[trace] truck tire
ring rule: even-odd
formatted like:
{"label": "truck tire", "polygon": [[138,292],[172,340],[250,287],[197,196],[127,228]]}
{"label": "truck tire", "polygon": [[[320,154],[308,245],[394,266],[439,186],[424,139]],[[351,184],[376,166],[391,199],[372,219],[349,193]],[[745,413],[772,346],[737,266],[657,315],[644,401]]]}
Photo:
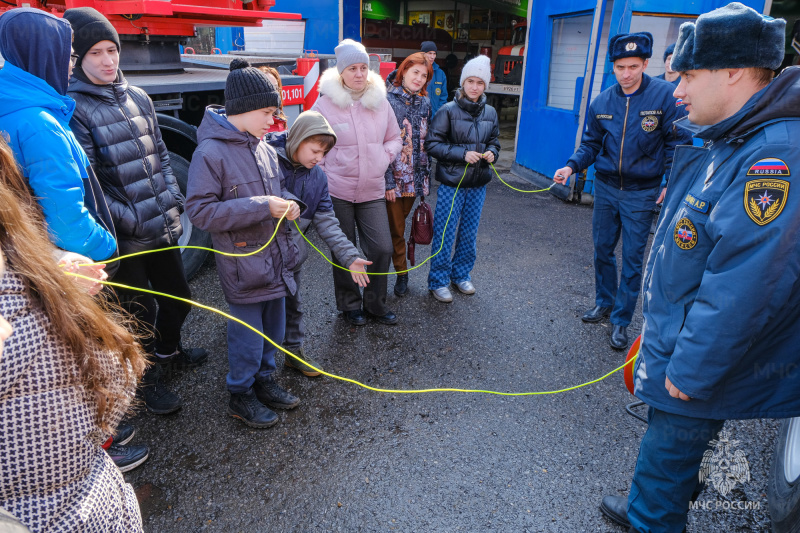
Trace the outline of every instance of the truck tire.
{"label": "truck tire", "polygon": [[[210,234],[192,226],[187,214],[184,211],[181,215],[181,222],[183,229],[183,233],[179,241],[180,246],[199,246],[208,248],[212,247]],[[187,279],[191,279],[199,270],[203,264],[209,252],[196,249],[181,249],[181,255]],[[182,193],[185,197],[188,181],[189,163],[186,159],[175,153],[169,151],[170,164]]]}
{"label": "truck tire", "polygon": [[800,417],[790,419],[784,420],[781,425],[773,454],[772,466],[767,490],[769,511],[772,522],[773,533],[800,533]]}

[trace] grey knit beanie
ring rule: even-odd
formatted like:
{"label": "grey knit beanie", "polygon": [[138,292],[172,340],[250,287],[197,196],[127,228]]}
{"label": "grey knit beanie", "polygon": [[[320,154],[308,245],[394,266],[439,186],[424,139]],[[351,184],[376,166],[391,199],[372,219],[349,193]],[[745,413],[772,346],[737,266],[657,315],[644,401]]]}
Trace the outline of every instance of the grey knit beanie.
{"label": "grey knit beanie", "polygon": [[353,64],[362,63],[369,65],[369,56],[363,44],[350,39],[344,39],[334,50],[337,61],[336,67],[340,74],[348,67]]}
{"label": "grey knit beanie", "polygon": [[682,72],[693,70],[717,70],[729,68],[764,68],[775,70],[781,65],[785,52],[785,20],[762,15],[753,9],[738,2],[733,2],[725,6],[699,16],[695,23],[687,22],[681,25],[671,64],[672,70]]}
{"label": "grey knit beanie", "polygon": [[230,116],[270,107],[279,107],[281,102],[280,95],[264,73],[250,65],[248,61],[237,58],[230,63],[230,72],[227,78],[224,94],[226,115]]}
{"label": "grey knit beanie", "polygon": [[465,80],[470,77],[476,77],[483,80],[487,89],[491,79],[491,65],[489,57],[483,55],[479,55],[467,62],[463,67],[460,79],[460,86],[463,86]]}

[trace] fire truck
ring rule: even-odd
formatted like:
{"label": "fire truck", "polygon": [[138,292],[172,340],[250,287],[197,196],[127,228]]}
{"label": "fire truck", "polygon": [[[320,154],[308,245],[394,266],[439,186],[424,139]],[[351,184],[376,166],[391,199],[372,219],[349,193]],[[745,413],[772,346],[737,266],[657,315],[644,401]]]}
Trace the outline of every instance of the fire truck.
{"label": "fire truck", "polygon": [[[197,144],[196,132],[207,105],[224,103],[224,89],[231,57],[222,53],[211,56],[182,55],[180,47],[196,34],[196,28],[204,26],[221,26],[244,27],[258,26],[266,19],[301,20],[301,14],[271,12],[275,0],[4,0],[0,5],[0,15],[16,7],[35,7],[61,17],[66,9],[77,7],[93,7],[105,15],[119,33],[121,42],[120,67],[130,84],[144,89],[154,101],[162,136],[169,151],[171,165],[181,189],[185,194],[190,160]],[[319,58],[273,57],[246,57],[254,66],[271,65],[279,69],[283,85],[284,108],[291,119],[313,103],[307,97],[315,94],[315,83],[320,71]],[[210,235],[193,227],[184,213],[181,218],[185,230],[179,245],[211,247]],[[207,254],[204,250],[183,250],[182,257],[187,275],[193,276],[203,263]]]}
{"label": "fire truck", "polygon": [[500,48],[494,64],[492,80],[486,92],[490,94],[520,97],[524,55],[527,32],[527,20],[522,20],[513,24],[511,38],[511,44]]}

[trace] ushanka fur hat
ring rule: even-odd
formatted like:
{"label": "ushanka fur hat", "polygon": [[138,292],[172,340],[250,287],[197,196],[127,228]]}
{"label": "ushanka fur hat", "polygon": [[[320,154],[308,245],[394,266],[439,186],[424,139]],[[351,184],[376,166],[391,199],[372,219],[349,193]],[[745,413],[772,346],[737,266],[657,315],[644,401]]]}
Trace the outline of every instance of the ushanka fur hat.
{"label": "ushanka fur hat", "polygon": [[785,51],[785,20],[762,15],[753,9],[738,2],[734,2],[702,15],[694,23],[688,22],[681,25],[678,39],[671,63],[671,68],[675,71],[685,72],[691,70],[716,70],[728,68],[764,68],[775,70],[781,65]]}
{"label": "ushanka fur hat", "polygon": [[648,32],[637,32],[639,33],[619,34],[614,36],[610,39],[608,49],[609,58],[612,63],[620,59],[631,57],[638,57],[644,59],[648,59],[652,56],[653,36]]}

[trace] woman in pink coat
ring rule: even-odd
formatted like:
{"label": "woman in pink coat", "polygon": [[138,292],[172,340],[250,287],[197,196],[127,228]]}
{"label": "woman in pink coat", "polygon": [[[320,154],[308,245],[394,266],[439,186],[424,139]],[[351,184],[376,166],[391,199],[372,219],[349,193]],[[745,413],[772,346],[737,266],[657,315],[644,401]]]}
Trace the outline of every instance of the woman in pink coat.
{"label": "woman in pink coat", "polygon": [[[393,248],[385,204],[385,171],[401,149],[400,131],[393,111],[387,100],[384,82],[378,75],[368,70],[369,56],[361,43],[346,39],[335,48],[337,65],[323,73],[319,87],[320,96],[313,108],[325,117],[337,134],[337,143],[320,164],[327,176],[335,214],[345,235],[355,245],[357,229],[361,247],[374,272],[388,272],[392,256]],[[352,325],[366,324],[366,314],[383,324],[395,324],[398,317],[386,306],[387,276],[374,276],[362,295],[359,288],[348,272],[334,267],[333,273],[337,307]]]}

